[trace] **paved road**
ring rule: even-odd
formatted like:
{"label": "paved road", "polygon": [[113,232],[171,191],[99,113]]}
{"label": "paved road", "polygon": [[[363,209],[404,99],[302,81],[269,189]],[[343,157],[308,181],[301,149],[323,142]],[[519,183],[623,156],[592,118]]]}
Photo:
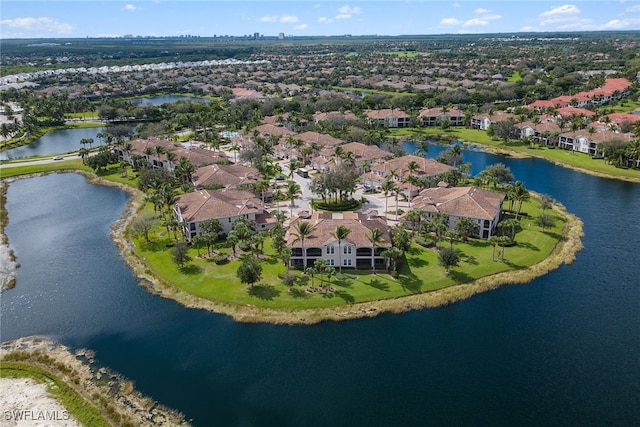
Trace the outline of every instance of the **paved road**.
{"label": "paved road", "polygon": [[[7,163],[0,164],[0,169],[15,167],[43,164],[52,163],[60,161],[61,160],[53,160],[53,156],[52,158],[43,159],[27,161]],[[79,159],[80,157],[76,154],[71,154],[62,156],[65,158],[61,161],[68,160]]]}

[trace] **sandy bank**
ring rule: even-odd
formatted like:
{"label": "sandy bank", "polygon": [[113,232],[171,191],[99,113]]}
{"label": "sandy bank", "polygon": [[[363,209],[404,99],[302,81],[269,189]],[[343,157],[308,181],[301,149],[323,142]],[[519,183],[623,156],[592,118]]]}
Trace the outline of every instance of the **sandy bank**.
{"label": "sandy bank", "polygon": [[[0,359],[6,367],[12,361],[43,369],[58,378],[98,409],[114,425],[126,424],[140,426],[188,426],[181,414],[166,408],[135,390],[133,383],[105,368],[95,366],[92,352],[88,350],[78,350],[73,353],[66,347],[47,339],[36,337],[29,337],[3,343],[0,347]],[[4,412],[13,408],[23,409],[26,416],[37,415],[35,411],[44,409],[58,412],[46,413],[58,416],[55,423],[23,424],[29,425],[75,426],[79,424],[65,423],[60,418],[69,418],[69,413],[56,400],[52,403],[46,392],[46,386],[31,379],[17,378],[19,379],[2,379],[0,391],[0,407],[3,411],[0,416],[4,421],[10,421]],[[10,426],[22,424],[5,424]],[[120,421],[114,423],[114,418]],[[0,426],[6,425],[0,421]]]}
{"label": "sandy bank", "polygon": [[18,426],[23,427],[33,427],[47,425],[65,427],[79,427],[80,425],[63,406],[48,393],[45,385],[29,378],[0,378],[0,407],[2,411],[0,415],[0,427]]}

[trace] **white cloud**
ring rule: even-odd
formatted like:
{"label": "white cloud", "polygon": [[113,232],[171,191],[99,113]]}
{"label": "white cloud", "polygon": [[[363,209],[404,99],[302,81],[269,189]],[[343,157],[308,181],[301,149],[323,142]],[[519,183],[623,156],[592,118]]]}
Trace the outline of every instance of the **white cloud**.
{"label": "white cloud", "polygon": [[353,15],[362,14],[363,12],[361,8],[356,6],[353,7],[348,5],[346,5],[337,9],[337,14],[332,17],[321,17],[316,21],[328,24],[336,21],[337,20],[344,20],[349,19],[353,17]]}
{"label": "white cloud", "polygon": [[278,18],[277,16],[264,16],[260,18],[257,20],[260,22],[277,22]]}
{"label": "white cloud", "polygon": [[297,16],[289,15],[284,15],[280,16],[264,16],[258,19],[259,22],[274,23],[295,23],[299,21],[298,17]]}
{"label": "white cloud", "polygon": [[307,24],[301,24],[293,27],[295,31],[296,30],[305,30],[309,27],[308,26]]}
{"label": "white cloud", "polygon": [[589,31],[596,30],[597,26],[593,24],[593,20],[587,19],[576,19],[556,26],[555,29],[561,31]]}
{"label": "white cloud", "polygon": [[284,15],[280,17],[280,22],[283,23],[295,23],[299,21],[298,17],[297,16],[289,15]]}
{"label": "white cloud", "polygon": [[455,3],[454,4],[453,2],[452,7],[457,8],[461,7],[461,4],[457,2]]}
{"label": "white cloud", "polygon": [[478,14],[485,14],[490,12],[489,10],[482,8],[478,8],[474,11]]}
{"label": "white cloud", "polygon": [[440,25],[449,25],[453,26],[461,24],[460,23],[460,21],[458,19],[454,18],[445,18],[440,21]]}
{"label": "white cloud", "polygon": [[632,29],[636,29],[640,27],[640,19],[624,19],[620,20],[616,19],[608,22],[598,29],[605,30],[613,30]]}
{"label": "white cloud", "polygon": [[580,13],[580,9],[574,5],[564,5],[557,7],[542,13],[540,16],[542,18],[550,18],[554,17],[572,15],[576,15]]}
{"label": "white cloud", "polygon": [[474,18],[467,21],[463,24],[463,27],[481,26],[485,26],[489,24],[489,21],[481,19],[482,18]]}
{"label": "white cloud", "polygon": [[72,24],[63,23],[53,18],[45,17],[40,17],[36,18],[32,17],[23,17],[25,18],[6,19],[0,21],[0,24],[6,28],[20,29],[32,32],[42,32],[65,35],[66,34],[72,34],[75,28]]}
{"label": "white cloud", "polygon": [[358,14],[362,14],[362,10],[361,8],[356,6],[354,7],[348,6],[350,5],[346,5],[341,7],[338,9],[339,14],[348,15]]}
{"label": "white cloud", "polygon": [[593,29],[593,21],[589,19],[582,19],[577,16],[581,13],[579,8],[574,5],[567,4],[549,10],[540,14],[540,25],[548,27],[552,26],[557,30],[586,30]]}
{"label": "white cloud", "polygon": [[502,18],[502,16],[497,14],[489,14],[482,16],[482,19],[485,20],[497,20]]}
{"label": "white cloud", "polygon": [[535,31],[536,29],[535,27],[531,26],[524,26],[526,27],[522,27],[521,30],[523,32],[528,32]]}
{"label": "white cloud", "polygon": [[121,8],[121,10],[126,11],[135,11],[143,9],[132,4],[126,4],[125,6]]}
{"label": "white cloud", "polygon": [[629,7],[624,11],[627,12],[632,12],[630,13],[636,12],[640,12],[640,4]]}

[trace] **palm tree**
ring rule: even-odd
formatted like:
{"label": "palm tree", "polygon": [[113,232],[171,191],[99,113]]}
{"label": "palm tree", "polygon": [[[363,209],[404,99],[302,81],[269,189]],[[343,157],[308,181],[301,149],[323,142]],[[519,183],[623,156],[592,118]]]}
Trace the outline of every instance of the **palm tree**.
{"label": "palm tree", "polygon": [[150,163],[150,159],[153,154],[153,149],[149,146],[147,146],[143,151],[144,155],[145,155],[148,162]]}
{"label": "palm tree", "polygon": [[160,145],[156,145],[153,150],[153,151],[158,159],[162,156],[161,155],[165,153],[165,151],[164,147]]}
{"label": "palm tree", "polygon": [[497,237],[497,244],[501,246],[502,248],[501,260],[504,261],[505,249],[506,246],[512,243],[511,239],[507,236],[501,236]]}
{"label": "palm tree", "polygon": [[192,175],[195,169],[191,162],[185,157],[181,155],[179,162],[176,166],[174,172],[175,175],[181,183],[186,184],[191,183],[192,179]]}
{"label": "palm tree", "polygon": [[276,202],[276,209],[278,214],[280,214],[280,201],[283,197],[283,195],[282,191],[278,188],[273,192],[273,198]]}
{"label": "palm tree", "polygon": [[458,239],[461,236],[454,230],[449,230],[445,232],[445,237],[449,239],[450,243],[450,249],[454,250],[453,249],[453,245],[454,241]]}
{"label": "palm tree", "polygon": [[517,181],[514,186],[513,191],[513,195],[514,199],[518,202],[518,207],[515,218],[517,219],[519,215],[524,201],[529,199],[530,195],[528,191],[524,185],[521,181]]}
{"label": "palm tree", "polygon": [[172,166],[175,161],[177,157],[177,156],[173,150],[166,150],[165,155],[166,159],[168,163],[168,169],[171,170],[173,169],[173,166]]}
{"label": "palm tree", "polygon": [[319,272],[313,267],[308,267],[304,270],[305,274],[312,276],[311,277],[311,287],[315,286],[314,285],[314,276]]}
{"label": "palm tree", "polygon": [[231,150],[234,154],[234,163],[237,163],[237,152],[240,151],[240,147],[237,143],[233,143],[231,147],[230,148],[230,152]]}
{"label": "palm tree", "polygon": [[429,150],[429,148],[427,140],[423,140],[416,142],[416,149],[415,154],[422,157],[426,157],[427,154]]}
{"label": "palm tree", "polygon": [[411,210],[406,214],[406,219],[411,222],[412,226],[412,235],[415,235],[415,231],[419,229],[420,229],[420,224],[422,220],[423,215],[422,211],[418,210]]}
{"label": "palm tree", "polygon": [[330,234],[338,241],[338,245],[339,249],[338,251],[339,259],[339,270],[342,274],[342,255],[341,242],[350,234],[352,230],[340,224],[336,229],[334,233]]}
{"label": "palm tree", "polygon": [[375,274],[375,251],[378,245],[382,240],[383,236],[383,232],[379,229],[375,228],[371,230],[369,235],[367,236],[369,240],[372,244],[372,256],[371,258],[372,268]]}
{"label": "palm tree", "polygon": [[285,193],[286,199],[290,201],[290,217],[293,217],[293,210],[295,199],[300,195],[301,191],[301,187],[297,182],[293,181],[289,181]]}
{"label": "palm tree", "polygon": [[479,230],[479,225],[471,219],[462,217],[456,225],[456,230],[461,237],[463,241],[467,241],[469,236],[473,236],[478,234]]}
{"label": "palm tree", "polygon": [[414,179],[414,173],[420,170],[420,168],[417,162],[413,160],[407,163],[407,170],[408,174],[407,181],[410,185],[409,190],[409,207],[411,207],[411,202],[412,186],[414,182],[413,177]]}
{"label": "palm tree", "polygon": [[394,192],[396,188],[396,185],[390,180],[386,180],[382,183],[381,187],[385,196],[385,217],[386,219],[388,208],[388,198],[389,194]]}
{"label": "palm tree", "polygon": [[84,147],[83,147],[79,149],[78,153],[79,155],[82,159],[82,163],[85,164],[86,164],[86,158],[87,158],[89,154],[89,150]]}
{"label": "palm tree", "polygon": [[509,228],[510,230],[510,237],[511,241],[513,241],[515,237],[515,230],[518,225],[520,225],[520,221],[518,219],[514,218],[508,218],[510,219],[505,219],[501,221],[498,225],[500,227]]}
{"label": "palm tree", "polygon": [[315,226],[309,222],[305,221],[300,221],[296,223],[293,234],[295,238],[294,239],[294,243],[300,240],[302,249],[303,257],[303,268],[307,268],[307,261],[306,250],[304,245],[305,239],[316,237],[312,235],[315,230]]}
{"label": "palm tree", "polygon": [[[160,198],[162,201],[162,207],[166,206],[168,215],[171,215],[171,211],[173,206],[177,200],[177,196],[174,189],[167,185],[163,185],[159,190]],[[165,216],[164,212],[161,212],[163,216]]]}
{"label": "palm tree", "polygon": [[495,261],[495,254],[496,246],[498,245],[499,241],[499,236],[491,236],[488,240],[488,241],[493,247],[492,257],[492,261]]}

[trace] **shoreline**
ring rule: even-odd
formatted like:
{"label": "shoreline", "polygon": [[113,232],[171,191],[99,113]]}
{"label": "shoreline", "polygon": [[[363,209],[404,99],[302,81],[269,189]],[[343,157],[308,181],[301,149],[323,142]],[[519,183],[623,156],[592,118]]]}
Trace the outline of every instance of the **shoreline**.
{"label": "shoreline", "polygon": [[[627,182],[640,183],[640,177],[630,177],[606,173],[571,165],[558,160],[549,158],[543,155],[532,153],[521,152],[520,150],[512,149],[507,147],[501,148],[477,142],[469,141],[460,141],[466,144],[473,144],[481,147],[484,152],[517,159],[538,158],[549,162],[555,165],[583,173],[602,178],[613,179]],[[565,150],[568,152],[573,152],[569,150]]]}
{"label": "shoreline", "polygon": [[[0,345],[0,360],[10,369],[23,371],[22,367],[32,367],[49,373],[78,394],[90,405],[94,406],[108,422],[120,425],[126,422],[130,425],[149,426],[184,426],[189,424],[181,413],[163,406],[149,397],[143,395],[137,390],[132,382],[110,369],[95,364],[94,354],[91,350],[79,349],[73,352],[67,347],[48,338],[33,336],[5,342]],[[21,387],[21,392],[11,396],[3,394],[3,400],[12,399],[15,406],[23,407],[23,411],[35,411],[33,406],[37,403],[29,400],[27,390]],[[30,378],[38,388],[45,386],[55,388],[55,379],[47,379],[47,384],[32,378],[29,374],[17,378]],[[75,420],[77,415],[68,408],[64,409]],[[60,399],[47,393],[49,397],[61,405]],[[16,377],[6,376],[3,380]],[[27,383],[26,388],[32,388]],[[17,368],[13,367],[17,363]]]}
{"label": "shoreline", "polygon": [[[147,264],[139,257],[130,241],[126,237],[126,229],[144,204],[144,194],[133,187],[107,180],[83,171],[65,171],[55,173],[77,173],[83,175],[89,183],[120,188],[132,196],[126,208],[111,228],[110,237],[118,248],[123,261],[131,268],[134,276],[140,280],[139,285],[147,290],[150,294],[172,299],[188,308],[202,309],[216,313],[226,315],[239,322],[251,323],[294,324],[315,324],[324,321],[341,321],[374,316],[386,313],[400,313],[413,310],[447,305],[496,288],[503,285],[527,283],[565,264],[569,264],[573,262],[578,251],[583,248],[581,238],[584,234],[582,221],[574,215],[567,212],[563,205],[557,204],[552,207],[563,219],[564,223],[563,235],[551,253],[541,262],[519,270],[512,270],[487,276],[434,291],[419,294],[333,307],[312,309],[277,309],[245,305],[237,305],[201,298],[187,292],[153,274]],[[18,179],[42,175],[34,174],[11,178]]]}

